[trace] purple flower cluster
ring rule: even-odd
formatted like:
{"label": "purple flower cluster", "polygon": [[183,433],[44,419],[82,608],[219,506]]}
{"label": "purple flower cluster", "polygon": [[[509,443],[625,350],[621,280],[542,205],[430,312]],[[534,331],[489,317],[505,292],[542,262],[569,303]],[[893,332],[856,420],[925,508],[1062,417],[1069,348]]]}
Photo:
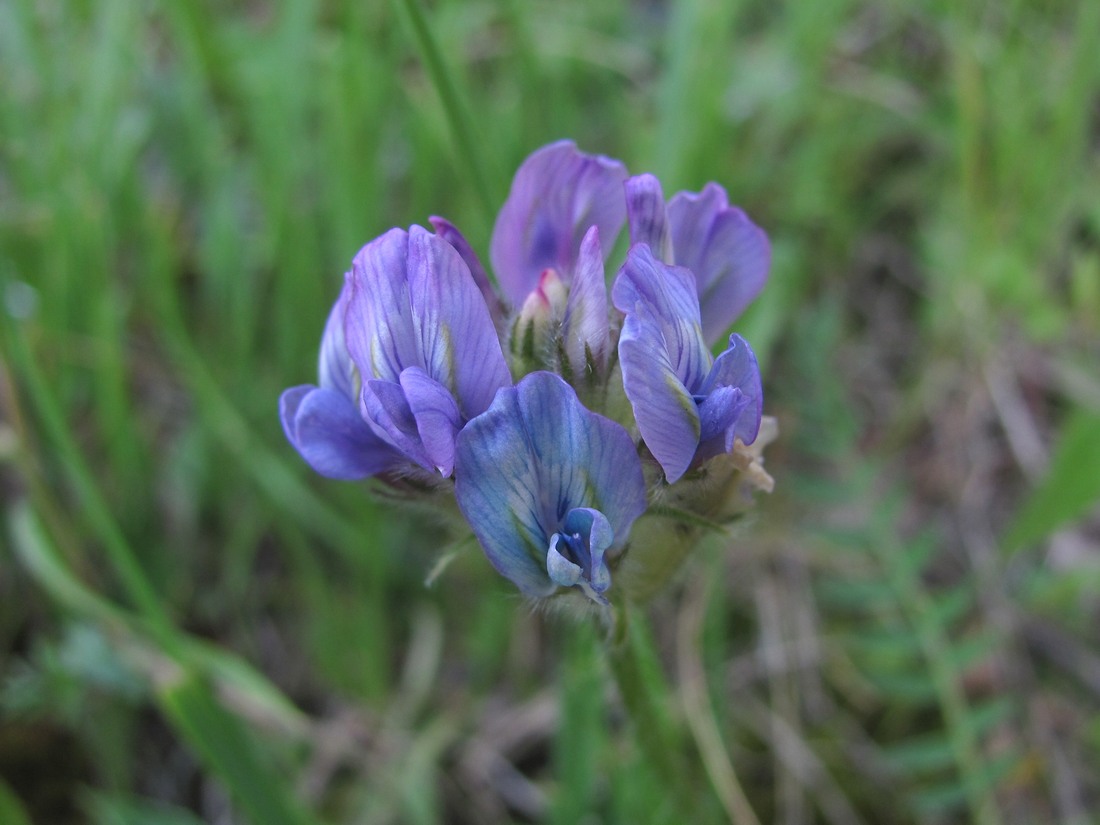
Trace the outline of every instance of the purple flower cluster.
{"label": "purple flower cluster", "polygon": [[[521,165],[494,228],[489,255],[501,294],[497,295],[475,251],[453,224],[432,217],[433,232],[419,226],[389,231],[359,250],[327,322],[321,344],[318,384],[288,388],[280,398],[280,418],[289,441],[317,473],[336,479],[416,480],[434,486],[452,485],[457,504],[492,564],[530,597],[544,597],[570,587],[603,604],[616,559],[624,554],[632,525],[662,492],[715,458],[755,441],[761,425],[762,393],[757,361],[749,345],[735,334],[715,359],[710,348],[763,288],[771,257],[766,235],[711,182],[699,193],[679,193],[666,203],[659,182],[651,175],[630,176],[620,161],[582,153],[564,140],[538,150]],[[605,263],[625,222],[631,244],[608,297]]]}

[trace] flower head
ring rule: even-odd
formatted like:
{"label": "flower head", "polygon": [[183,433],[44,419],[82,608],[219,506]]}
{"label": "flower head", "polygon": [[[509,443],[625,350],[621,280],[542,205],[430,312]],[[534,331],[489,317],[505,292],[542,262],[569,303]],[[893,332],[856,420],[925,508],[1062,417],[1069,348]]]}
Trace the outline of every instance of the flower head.
{"label": "flower head", "polygon": [[[731,334],[727,349],[714,359],[709,346],[764,286],[770,255],[767,240],[716,184],[665,201],[659,182],[649,174],[630,178],[623,164],[562,141],[537,150],[520,166],[493,230],[490,253],[500,296],[474,249],[452,222],[432,216],[433,233],[419,226],[388,231],[358,252],[322,336],[318,384],[289,388],[280,399],[280,415],[287,438],[316,471],[336,479],[376,477],[411,494],[455,492],[455,501],[493,566],[532,598],[579,592],[603,605],[615,574],[617,598],[644,598],[685,559],[701,528],[741,511],[745,489],[771,489],[760,455],[770,431],[761,435],[762,393],[756,358],[744,339]],[[608,298],[604,265],[626,220],[633,242]],[[651,512],[626,549],[632,526],[647,510],[651,494],[666,506]]]}
{"label": "flower head", "polygon": [[624,545],[634,520],[646,509],[646,494],[641,466],[630,435],[619,425],[584,408],[570,386],[553,374],[535,371],[514,387],[502,390],[488,411],[471,421],[459,434],[456,488],[458,504],[494,567],[529,596],[544,597],[561,587],[576,587],[600,603],[611,582],[608,559]]}

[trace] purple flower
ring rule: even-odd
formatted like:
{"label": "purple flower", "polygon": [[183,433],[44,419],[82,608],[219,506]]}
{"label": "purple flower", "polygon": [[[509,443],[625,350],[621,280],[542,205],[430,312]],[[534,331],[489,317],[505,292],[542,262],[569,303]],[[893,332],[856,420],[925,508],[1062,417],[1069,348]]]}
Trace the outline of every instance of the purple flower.
{"label": "purple flower", "polygon": [[646,509],[646,497],[642,469],[631,437],[621,426],[584,408],[572,388],[552,373],[534,372],[512,387],[501,391],[487,412],[470,421],[459,435],[455,481],[458,504],[494,567],[530,597],[547,597],[559,587],[578,587],[596,602],[605,603],[604,593],[611,584],[607,558],[623,546],[635,519]]}
{"label": "purple flower", "polygon": [[631,244],[646,243],[661,261],[690,269],[696,277],[703,335],[708,344],[717,341],[762,289],[767,279],[771,255],[767,237],[739,208],[729,206],[726,191],[716,183],[708,183],[700,193],[679,192],[666,205],[659,181],[651,175],[646,174],[630,178],[625,184]]}
{"label": "purple flower", "polygon": [[356,480],[383,473],[398,464],[401,456],[371,429],[359,414],[352,382],[353,365],[345,343],[343,325],[346,298],[343,293],[330,312],[323,336],[319,364],[319,386],[305,385],[287,389],[280,398],[280,418],[288,440],[316,472],[327,477],[342,480]]}
{"label": "purple flower", "polygon": [[512,383],[487,304],[464,259],[451,243],[415,225],[407,232],[395,228],[364,247],[357,255],[347,279],[344,331],[348,349],[362,382],[359,399],[361,412],[381,438],[422,468],[450,477],[454,467],[456,435],[465,423],[488,408],[498,390]]}
{"label": "purple flower", "polygon": [[619,341],[619,353],[625,392],[632,406],[641,437],[662,468],[669,483],[677,481],[692,465],[732,449],[737,438],[747,445],[757,438],[762,410],[762,390],[755,356],[744,339],[731,334],[728,349],[713,360],[701,331],[699,301],[694,275],[688,269],[661,264],[646,244],[633,245],[612,289],[613,304],[626,315]]}
{"label": "purple flower", "polygon": [[536,289],[544,270],[554,269],[568,285],[574,277],[583,240],[593,225],[607,246],[599,257],[604,261],[627,215],[622,186],[628,174],[623,163],[606,157],[580,153],[572,141],[559,141],[537,150],[524,161],[515,175],[510,193],[498,216],[491,240],[490,257],[502,290],[514,306],[521,306],[529,293]]}

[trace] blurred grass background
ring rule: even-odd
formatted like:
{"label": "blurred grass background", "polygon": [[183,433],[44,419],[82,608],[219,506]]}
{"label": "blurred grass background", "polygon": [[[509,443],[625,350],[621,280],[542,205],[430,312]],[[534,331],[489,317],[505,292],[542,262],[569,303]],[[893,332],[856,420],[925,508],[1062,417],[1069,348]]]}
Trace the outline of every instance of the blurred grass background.
{"label": "blurred grass background", "polygon": [[422,9],[463,115],[447,111],[403,3],[285,0],[167,2],[6,0],[0,4],[0,481],[6,526],[0,552],[0,823],[15,824],[683,822],[666,777],[642,759],[609,684],[593,631],[532,613],[476,552],[464,552],[429,589],[423,584],[449,536],[355,486],[315,478],[283,439],[275,411],[281,388],[313,380],[321,326],[354,251],[387,228],[445,215],[483,252],[513,170],[532,149],[562,136],[661,176],[667,194],[717,179],[771,236],[776,257],[769,287],[738,326],[763,359],[768,410],[783,433],[766,458],[778,485],[746,531],[714,541],[652,609],[644,671],[698,762],[696,821],[728,821],[728,759],[761,823],[1100,823],[1100,202],[1100,2],[658,1],[436,0]]}

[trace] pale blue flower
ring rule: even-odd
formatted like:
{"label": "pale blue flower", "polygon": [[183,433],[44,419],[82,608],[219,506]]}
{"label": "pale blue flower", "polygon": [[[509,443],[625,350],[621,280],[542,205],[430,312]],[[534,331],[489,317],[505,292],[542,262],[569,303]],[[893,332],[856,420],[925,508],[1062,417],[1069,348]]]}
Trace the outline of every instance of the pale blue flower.
{"label": "pale blue flower", "polygon": [[634,520],[646,509],[646,494],[642,470],[631,436],[618,424],[584,408],[571,387],[554,374],[539,371],[529,375],[512,388],[502,390],[488,411],[469,422],[459,435],[455,481],[457,502],[492,564],[530,597],[546,597],[561,587],[577,587],[600,604],[611,582],[608,560],[623,548]]}

